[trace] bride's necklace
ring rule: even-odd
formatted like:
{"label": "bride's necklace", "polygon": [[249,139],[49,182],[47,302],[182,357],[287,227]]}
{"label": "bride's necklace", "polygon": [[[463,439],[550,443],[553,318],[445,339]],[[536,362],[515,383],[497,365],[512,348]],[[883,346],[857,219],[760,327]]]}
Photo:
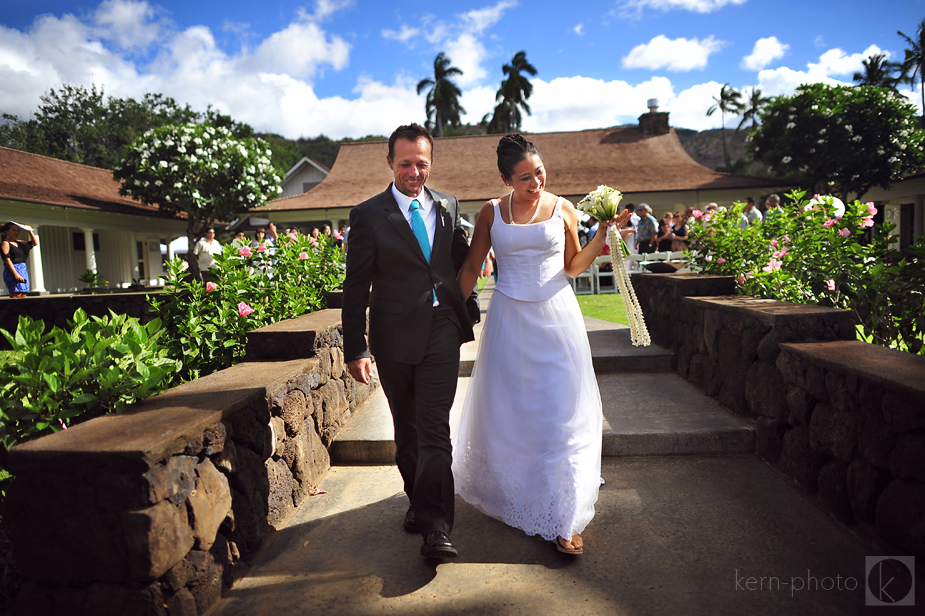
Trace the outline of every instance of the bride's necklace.
{"label": "bride's necklace", "polygon": [[[523,223],[524,225],[528,225],[532,224],[535,220],[539,212],[540,204],[542,200],[542,194],[541,192],[540,197],[537,201],[533,215],[527,223]],[[512,204],[514,191],[512,191],[509,197],[509,202],[508,206],[509,214],[509,218],[512,225],[519,224],[514,221],[513,217],[512,208]]]}

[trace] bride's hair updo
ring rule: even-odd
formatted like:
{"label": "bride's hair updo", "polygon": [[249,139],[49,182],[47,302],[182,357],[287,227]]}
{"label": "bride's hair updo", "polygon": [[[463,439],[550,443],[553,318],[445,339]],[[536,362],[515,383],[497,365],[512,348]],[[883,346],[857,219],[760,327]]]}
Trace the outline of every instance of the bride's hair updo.
{"label": "bride's hair updo", "polygon": [[531,153],[536,154],[542,161],[542,155],[536,146],[519,134],[510,134],[502,137],[497,148],[498,166],[500,172],[506,179],[510,179],[514,172],[514,167]]}

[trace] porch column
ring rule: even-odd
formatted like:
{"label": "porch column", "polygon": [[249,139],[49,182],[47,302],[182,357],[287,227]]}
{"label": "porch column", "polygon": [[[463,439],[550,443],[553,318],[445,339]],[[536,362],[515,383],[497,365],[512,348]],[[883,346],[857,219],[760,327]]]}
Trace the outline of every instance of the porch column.
{"label": "porch column", "polygon": [[129,250],[130,275],[131,281],[138,280],[143,284],[147,284],[143,281],[140,281],[139,260],[137,252],[137,236],[135,231],[130,231],[129,236],[130,250]]}
{"label": "porch column", "polygon": [[86,263],[87,269],[97,273],[97,267],[94,248],[93,235],[93,228],[81,228],[84,234]]}
{"label": "porch column", "polygon": [[30,283],[32,292],[38,292],[44,294],[49,293],[45,287],[44,275],[42,263],[41,246],[42,246],[39,235],[37,226],[33,226],[34,232],[39,243],[29,251],[28,264]]}
{"label": "porch column", "polygon": [[913,234],[916,236],[920,236],[925,235],[925,195],[920,194],[914,196],[913,228]]}

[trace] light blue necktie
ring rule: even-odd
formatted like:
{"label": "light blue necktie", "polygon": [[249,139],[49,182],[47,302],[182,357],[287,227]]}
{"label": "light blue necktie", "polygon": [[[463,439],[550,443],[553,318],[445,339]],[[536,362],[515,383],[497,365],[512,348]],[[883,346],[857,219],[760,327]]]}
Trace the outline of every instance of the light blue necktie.
{"label": "light blue necktie", "polygon": [[[412,227],[413,233],[418,241],[428,264],[430,264],[431,258],[431,250],[430,243],[424,222],[419,210],[420,206],[419,200],[415,199],[410,203],[410,208],[412,219]],[[434,305],[437,301],[436,294],[434,289],[433,295]]]}
{"label": "light blue necktie", "polygon": [[418,200],[413,199],[410,206],[412,221],[412,229],[414,234],[420,245],[426,260],[429,265],[431,258],[431,248],[429,239],[425,224],[419,210],[420,204]]}

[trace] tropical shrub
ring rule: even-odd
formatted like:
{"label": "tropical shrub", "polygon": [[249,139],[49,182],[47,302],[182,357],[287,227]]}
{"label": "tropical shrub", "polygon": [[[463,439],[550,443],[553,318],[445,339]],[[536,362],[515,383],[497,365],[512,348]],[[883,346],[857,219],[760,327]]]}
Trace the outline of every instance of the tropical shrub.
{"label": "tropical shrub", "polygon": [[691,248],[689,256],[693,265],[705,273],[735,276],[741,293],[758,297],[848,309],[855,312],[866,337],[875,343],[916,353],[925,354],[925,238],[901,252],[893,246],[898,240],[890,232],[896,227],[890,223],[876,225],[872,217],[878,212],[873,203],[854,202],[846,206],[835,197],[818,195],[805,200],[805,192],[794,192],[787,196],[791,202],[780,215],[766,218],[764,224],[741,227],[742,204],[710,214],[694,211],[695,221],[690,227]]}
{"label": "tropical shrub", "polygon": [[45,334],[45,323],[21,314],[15,335],[0,329],[11,345],[15,359],[5,366],[0,377],[0,442],[5,450],[20,442],[64,429],[69,426],[106,413],[119,413],[136,401],[160,392],[167,388],[170,374],[178,369],[178,362],[168,358],[166,348],[159,343],[164,331],[158,318],[142,326],[138,319],[113,313],[105,317],[90,317],[81,309],[77,309],[66,330],[56,327]]}
{"label": "tropical shrub", "polygon": [[177,258],[168,263],[168,280],[164,294],[150,298],[169,333],[170,356],[183,364],[175,378],[177,382],[188,381],[230,366],[244,357],[247,331],[325,308],[327,292],[342,287],[345,271],[343,251],[327,236],[317,238],[294,234],[280,237],[279,245],[252,248],[234,243],[224,246],[223,253],[215,256],[216,264],[209,272],[210,281],[203,283],[186,274],[187,263]]}

